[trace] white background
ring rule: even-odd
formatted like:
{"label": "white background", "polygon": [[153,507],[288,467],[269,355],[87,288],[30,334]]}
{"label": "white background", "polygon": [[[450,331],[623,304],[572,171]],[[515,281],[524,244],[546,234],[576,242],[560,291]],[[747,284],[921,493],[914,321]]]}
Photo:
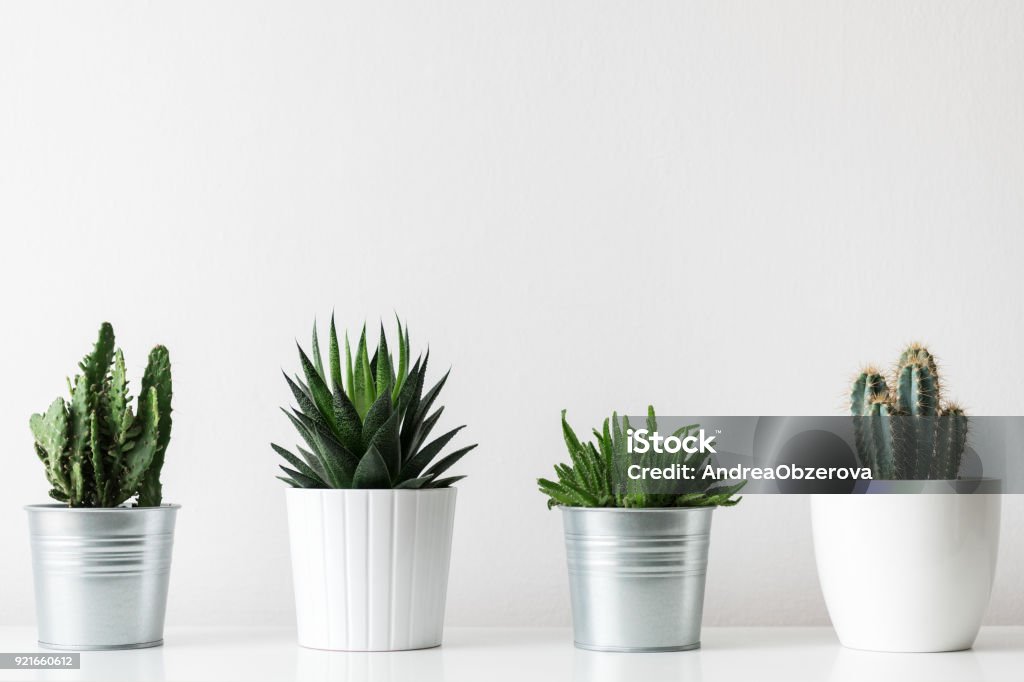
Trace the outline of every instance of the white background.
{"label": "white background", "polygon": [[[167,500],[181,503],[168,624],[287,625],[293,622],[283,494],[268,441],[296,441],[278,406],[289,400],[279,369],[297,369],[294,339],[306,342],[314,315],[350,327],[399,313],[409,321],[416,348],[430,344],[434,369],[455,368],[444,396],[447,424],[468,423],[461,442],[482,444],[462,466],[447,622],[460,625],[568,624],[569,614],[560,520],[533,487],[563,455],[558,410],[584,431],[614,409],[637,413],[652,401],[663,414],[840,414],[847,381],[862,362],[890,362],[909,339],[923,339],[945,360],[946,383],[974,414],[1021,414],[1024,178],[1024,5],[1013,2],[748,2],[661,0],[270,2],[19,2],[0,3],[0,289],[3,293],[0,414],[0,625],[34,621],[24,505],[45,500],[46,484],[26,424],[58,394],[104,318],[113,322],[137,382],[149,347],[164,342],[173,353],[175,422],[164,485]],[[705,614],[708,624],[803,624],[828,622],[815,575],[806,498],[749,497],[737,508],[716,512]],[[989,623],[1024,623],[1024,500],[1006,498],[1001,560]]]}

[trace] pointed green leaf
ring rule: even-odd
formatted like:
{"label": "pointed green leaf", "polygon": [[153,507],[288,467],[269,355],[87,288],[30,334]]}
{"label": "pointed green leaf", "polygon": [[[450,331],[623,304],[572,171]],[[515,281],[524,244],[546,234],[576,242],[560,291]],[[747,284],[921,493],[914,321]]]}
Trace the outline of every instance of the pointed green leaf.
{"label": "pointed green leaf", "polygon": [[408,373],[409,348],[408,345],[408,330],[403,331],[401,321],[396,314],[396,321],[398,329],[399,349],[399,363],[395,381],[392,393],[392,401],[397,404],[405,381]]}
{"label": "pointed green leaf", "polygon": [[372,381],[369,370],[369,361],[367,356],[366,337],[366,330],[364,324],[355,354],[353,371],[354,376],[350,385],[350,397],[362,419],[373,400],[370,394],[372,389],[369,385]]}
{"label": "pointed green leaf", "polygon": [[451,370],[449,369],[437,383],[424,395],[417,408],[418,418],[428,414],[436,398],[445,384],[450,374]]}
{"label": "pointed green leaf", "polygon": [[[291,464],[301,475],[317,484],[316,486],[305,485],[302,487],[327,487],[322,475],[301,459],[284,448],[271,442],[271,447],[283,458]],[[293,479],[299,482],[304,482],[300,479],[292,476]],[[317,466],[322,466],[318,461]],[[316,461],[314,457],[313,461]]]}
{"label": "pointed green leaf", "polygon": [[449,487],[453,484],[466,477],[463,475],[436,480],[431,483],[429,487],[434,488],[444,488]]}
{"label": "pointed green leaf", "polygon": [[312,332],[312,357],[313,365],[318,375],[322,380],[326,379],[324,372],[320,346],[318,338],[318,333],[316,321],[314,320]]}
{"label": "pointed green leaf", "polygon": [[281,371],[298,405],[299,410],[309,418],[315,422],[339,436],[337,423],[332,409],[332,419],[328,422],[322,415],[319,408],[313,401],[309,394],[296,382]]}
{"label": "pointed green leaf", "polygon": [[417,477],[441,451],[464,426],[459,426],[433,440],[409,458],[404,463],[398,478],[402,480]]}
{"label": "pointed green leaf", "polygon": [[353,362],[349,340],[347,330],[345,336],[345,341],[346,371],[344,388],[351,401],[355,404],[356,396],[354,383]]}
{"label": "pointed green leaf", "polygon": [[369,356],[369,347],[365,340],[365,326],[364,324],[363,335],[363,352],[357,359],[359,363],[357,370],[362,376],[364,392],[364,401],[367,411],[377,398],[375,382],[375,356],[373,361]]}
{"label": "pointed green leaf", "polygon": [[365,449],[362,437],[362,431],[363,423],[355,407],[344,392],[339,388],[334,391],[333,396],[334,421],[337,427],[339,439],[342,445],[352,452],[361,452]]}
{"label": "pointed green leaf", "polygon": [[359,489],[387,489],[392,486],[388,475],[387,467],[381,455],[372,444],[361,458],[352,480],[352,487]]}
{"label": "pointed green leaf", "polygon": [[420,358],[417,359],[407,376],[399,393],[399,397],[395,405],[396,410],[403,416],[403,433],[406,427],[406,422],[411,424],[415,416],[415,409],[414,405],[418,403],[418,399],[417,384],[420,383],[421,370],[420,365]]}
{"label": "pointed green leaf", "polygon": [[333,425],[333,400],[332,395],[326,384],[302,348],[298,346],[302,368],[308,384],[311,396],[324,421]]}
{"label": "pointed green leaf", "polygon": [[425,487],[433,478],[425,475],[424,477],[406,480],[394,486],[394,489],[419,489]]}
{"label": "pointed green leaf", "polygon": [[362,443],[369,445],[372,441],[377,432],[393,414],[393,410],[389,395],[382,395],[372,404],[366,413],[363,420],[361,436]]}
{"label": "pointed green leaf", "polygon": [[562,485],[540,477],[537,482],[541,492],[549,497],[548,506],[549,509],[556,505],[571,506],[581,506],[581,501]]}
{"label": "pointed green leaf", "polygon": [[[371,446],[376,448],[384,460],[387,466],[390,480],[398,480],[399,471],[401,467],[401,458],[398,414],[393,411],[386,420],[374,433],[369,441]],[[377,401],[387,401],[390,405],[390,395],[384,392]]]}
{"label": "pointed green leaf", "polygon": [[453,465],[459,461],[463,456],[478,446],[476,443],[453,452],[440,460],[426,471],[424,475],[436,477],[448,470]]}
{"label": "pointed green leaf", "polygon": [[298,411],[288,416],[307,443],[323,464],[326,471],[329,475],[331,487],[338,488],[346,488],[350,487],[351,478],[358,463],[358,458],[337,441],[330,431],[320,426]]}
{"label": "pointed green leaf", "polygon": [[323,488],[325,487],[322,482],[315,478],[307,476],[297,471],[288,468],[279,464],[279,468],[293,481],[303,488]]}
{"label": "pointed green leaf", "polygon": [[301,414],[297,412],[293,414],[281,408],[322,466],[326,475],[325,481],[333,488],[349,487],[342,484],[346,479],[341,461],[328,451],[328,447],[311,427],[312,423],[307,417],[305,422],[299,418]]}
{"label": "pointed green leaf", "polygon": [[418,426],[410,446],[413,452],[417,452],[428,437],[439,420],[445,408],[441,406],[434,413],[429,416]]}
{"label": "pointed green leaf", "polygon": [[327,472],[319,458],[311,452],[302,447],[297,444],[296,448],[302,460],[308,464],[317,475],[317,477],[325,483],[325,487],[330,487],[327,482],[329,479]]}
{"label": "pointed green leaf", "polygon": [[332,313],[330,325],[329,352],[329,357],[332,392],[344,390],[342,379],[340,356],[338,338],[335,323],[334,313]]}
{"label": "pointed green leaf", "polygon": [[387,395],[390,401],[392,391],[394,384],[393,372],[391,364],[391,357],[388,348],[385,331],[381,323],[378,349],[376,354],[377,360],[375,370],[376,392],[378,396]]}
{"label": "pointed green leaf", "polygon": [[566,417],[567,411],[566,409],[562,409],[561,414],[561,420],[563,436],[567,447],[570,453],[579,451],[582,447],[577,435],[569,424]]}
{"label": "pointed green leaf", "polygon": [[580,502],[580,506],[593,507],[598,506],[598,501],[596,497],[584,489],[567,482],[562,482],[562,487],[576,497]]}

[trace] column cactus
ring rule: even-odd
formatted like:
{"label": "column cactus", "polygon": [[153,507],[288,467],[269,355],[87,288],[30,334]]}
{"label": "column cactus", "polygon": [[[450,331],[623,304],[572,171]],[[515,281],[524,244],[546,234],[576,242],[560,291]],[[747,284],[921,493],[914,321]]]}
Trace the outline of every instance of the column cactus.
{"label": "column cactus", "polygon": [[80,363],[81,374],[69,381],[70,402],[58,397],[44,413],[32,415],[30,425],[35,441],[35,449],[51,485],[50,496],[73,507],[117,507],[136,498],[138,506],[160,506],[162,498],[159,478],[170,437],[172,384],[169,355],[162,345],[151,350],[135,412],[132,408],[123,353],[115,347],[114,331],[110,323],[103,323],[92,351]]}
{"label": "column cactus", "polygon": [[850,400],[857,450],[864,464],[871,468],[875,479],[957,479],[967,438],[968,420],[962,408],[952,403],[944,403],[938,368],[934,357],[926,348],[913,343],[901,355],[892,376],[893,391],[882,373],[870,367],[861,372],[853,383]]}

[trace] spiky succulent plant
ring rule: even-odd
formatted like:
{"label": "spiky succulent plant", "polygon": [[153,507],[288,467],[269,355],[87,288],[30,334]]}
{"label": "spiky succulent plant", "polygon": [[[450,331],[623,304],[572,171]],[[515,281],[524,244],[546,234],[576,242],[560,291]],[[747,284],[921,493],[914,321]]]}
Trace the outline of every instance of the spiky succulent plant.
{"label": "spiky succulent plant", "polygon": [[[715,479],[698,477],[671,491],[660,492],[656,490],[626,489],[619,482],[624,477],[616,475],[615,467],[626,467],[630,461],[627,446],[631,426],[627,417],[620,418],[617,413],[605,419],[601,430],[593,429],[594,441],[583,443],[568,423],[565,409],[562,414],[562,431],[572,464],[555,464],[557,482],[542,478],[538,479],[539,490],[548,497],[548,506],[647,508],[732,506],[743,498],[733,498],[746,482],[730,485],[719,485]],[[701,472],[709,462],[710,454],[697,452],[686,458],[684,463]],[[657,432],[657,420],[653,406],[648,406],[647,428],[650,433]],[[676,431],[673,435],[685,438],[700,426],[693,424]]]}
{"label": "spiky succulent plant", "polygon": [[330,326],[327,372],[324,366],[315,322],[312,336],[311,359],[300,345],[298,349],[303,376],[285,377],[298,408],[283,409],[309,449],[297,446],[298,456],[275,443],[270,445],[290,466],[280,465],[285,475],[277,477],[295,488],[419,489],[448,487],[464,476],[440,477],[476,445],[462,447],[431,463],[464,426],[459,426],[426,443],[444,408],[432,408],[451,371],[424,393],[429,351],[409,366],[409,334],[398,319],[398,352],[397,363],[390,350],[382,324],[376,350],[371,357],[364,326],[353,356],[346,332],[343,364],[333,315]]}
{"label": "spiky succulent plant", "polygon": [[900,480],[957,479],[968,434],[968,418],[961,407],[944,399],[936,360],[928,350],[919,344],[911,344],[902,353],[891,378],[893,390],[886,378],[879,370],[869,367],[862,371],[853,383],[850,400],[857,449],[864,464],[871,469],[874,478]]}
{"label": "spiky succulent plant", "polygon": [[110,323],[102,323],[94,349],[80,363],[81,374],[68,381],[71,396],[70,403],[58,397],[43,414],[33,414],[30,420],[37,455],[45,466],[46,476],[52,487],[50,496],[73,507],[117,507],[137,497],[138,506],[160,506],[162,499],[160,476],[171,432],[171,409],[172,387],[169,356],[166,348],[157,345],[150,353],[135,411],[132,410],[123,352],[115,347],[114,331]]}

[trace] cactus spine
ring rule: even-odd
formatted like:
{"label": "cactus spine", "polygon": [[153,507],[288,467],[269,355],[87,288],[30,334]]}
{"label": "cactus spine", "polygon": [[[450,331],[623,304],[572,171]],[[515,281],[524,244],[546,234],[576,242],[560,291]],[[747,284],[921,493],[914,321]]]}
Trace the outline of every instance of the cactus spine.
{"label": "cactus spine", "polygon": [[851,412],[853,416],[856,445],[864,464],[871,468],[877,479],[956,479],[959,471],[968,431],[968,420],[963,410],[954,404],[944,404],[938,368],[934,357],[922,346],[914,343],[901,354],[892,378],[895,391],[891,391],[885,377],[873,368],[866,369],[855,379],[851,393]]}
{"label": "cactus spine", "polygon": [[73,507],[116,507],[138,496],[139,506],[158,506],[161,502],[160,473],[171,432],[171,380],[169,356],[165,348],[158,346],[151,352],[144,376],[136,415],[131,408],[123,353],[115,347],[114,331],[109,323],[103,323],[93,351],[80,362],[81,373],[70,382],[71,400],[57,398],[43,414],[32,415],[30,425],[35,441],[35,451],[44,465],[52,497]]}

